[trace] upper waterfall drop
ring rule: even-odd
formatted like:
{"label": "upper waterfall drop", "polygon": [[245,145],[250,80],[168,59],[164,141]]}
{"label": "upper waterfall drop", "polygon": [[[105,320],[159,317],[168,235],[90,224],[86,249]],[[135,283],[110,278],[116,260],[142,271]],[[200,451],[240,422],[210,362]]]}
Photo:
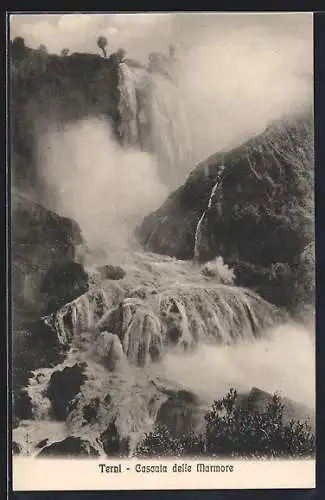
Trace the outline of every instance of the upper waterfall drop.
{"label": "upper waterfall drop", "polygon": [[148,87],[149,92],[148,101],[148,110],[150,138],[151,149],[155,154],[158,160],[159,170],[164,181],[171,189],[175,189],[184,180],[184,176],[190,170],[192,163],[192,154],[188,120],[186,116],[186,111],[180,89],[181,71],[174,57],[170,56],[166,56],[154,53],[150,55],[149,73],[148,78],[149,82]]}
{"label": "upper waterfall drop", "polygon": [[149,57],[149,63],[148,68],[134,67],[125,60],[120,61],[118,66],[119,110],[120,119],[119,128],[119,133],[123,147],[133,147],[149,152],[155,156],[158,164],[158,172],[163,183],[172,190],[178,187],[191,167],[192,163],[191,145],[189,129],[186,113],[178,83],[179,77],[175,58],[171,55],[167,56],[159,53],[151,53]]}
{"label": "upper waterfall drop", "polygon": [[124,146],[137,147],[139,142],[139,133],[137,120],[138,112],[138,106],[137,93],[138,79],[136,74],[125,62],[121,62],[118,67],[118,79],[119,83],[118,85],[120,96],[118,108],[120,116],[119,132]]}

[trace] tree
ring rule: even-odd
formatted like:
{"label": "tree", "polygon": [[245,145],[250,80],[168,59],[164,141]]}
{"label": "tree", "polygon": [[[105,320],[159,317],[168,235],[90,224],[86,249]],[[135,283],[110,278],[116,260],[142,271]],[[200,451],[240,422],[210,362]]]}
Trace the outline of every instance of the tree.
{"label": "tree", "polygon": [[14,60],[19,60],[19,61],[25,58],[26,56],[28,51],[25,42],[24,38],[20,37],[16,37],[10,44],[11,52]]}
{"label": "tree", "polygon": [[125,49],[121,48],[117,50],[116,54],[118,62],[122,62],[125,59],[126,53]]}
{"label": "tree", "polygon": [[69,49],[67,48],[65,48],[61,50],[61,56],[64,57],[68,56],[69,52]]}
{"label": "tree", "polygon": [[44,44],[40,44],[37,50],[39,53],[46,54],[48,53],[46,46]]}
{"label": "tree", "polygon": [[103,36],[99,36],[97,40],[97,44],[99,48],[103,51],[103,54],[106,59],[107,56],[106,48],[107,44],[107,38]]}

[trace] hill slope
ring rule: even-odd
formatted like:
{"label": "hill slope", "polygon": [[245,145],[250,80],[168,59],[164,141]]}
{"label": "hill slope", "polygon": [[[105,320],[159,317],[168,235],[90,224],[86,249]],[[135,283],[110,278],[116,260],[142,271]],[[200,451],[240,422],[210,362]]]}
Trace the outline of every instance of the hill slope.
{"label": "hill slope", "polygon": [[[199,239],[196,257],[201,261],[207,261],[221,255],[227,263],[234,267],[240,284],[256,288],[269,300],[280,305],[288,305],[296,300],[290,288],[298,281],[305,282],[306,278],[300,276],[303,267],[300,262],[312,258],[313,226],[313,119],[311,111],[307,110],[292,117],[288,117],[271,124],[264,132],[231,151],[214,155],[199,165],[191,174],[183,186],[173,193],[157,211],[147,216],[136,232],[145,249],[183,259],[190,259],[194,257],[195,238]],[[302,295],[313,301],[310,286],[307,290],[300,290]],[[200,230],[196,235],[198,223],[201,217]],[[314,271],[308,266],[308,274]]]}

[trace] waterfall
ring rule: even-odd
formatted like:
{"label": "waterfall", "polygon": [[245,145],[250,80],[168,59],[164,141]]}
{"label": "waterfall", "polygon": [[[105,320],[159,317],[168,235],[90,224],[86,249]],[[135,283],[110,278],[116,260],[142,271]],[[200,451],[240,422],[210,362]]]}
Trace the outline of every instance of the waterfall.
{"label": "waterfall", "polygon": [[134,147],[150,152],[156,157],[161,181],[171,189],[177,188],[183,180],[185,174],[192,168],[190,137],[188,123],[181,95],[177,85],[177,79],[175,75],[174,60],[165,57],[149,65],[149,71],[142,68],[132,68],[123,62],[119,64],[119,90],[120,94],[119,107],[120,120],[119,132],[122,142],[125,146]]}
{"label": "waterfall", "polygon": [[163,74],[157,72],[153,72],[148,75],[149,82],[148,86],[149,92],[147,111],[149,122],[149,142],[151,151],[157,156],[159,170],[162,180],[172,189],[176,188],[183,180],[185,174],[192,168],[192,155],[188,123],[180,92],[175,82]]}
{"label": "waterfall", "polygon": [[73,301],[66,304],[56,312],[42,318],[44,323],[54,329],[57,334],[58,342],[62,345],[66,345],[77,335],[88,330],[95,325],[98,320],[111,305],[111,298],[107,295],[105,290],[98,290],[85,293]]}
{"label": "waterfall", "polygon": [[197,260],[199,259],[200,247],[202,236],[202,226],[205,219],[207,213],[211,207],[214,198],[218,187],[221,185],[222,179],[222,174],[225,168],[223,165],[219,167],[219,171],[217,175],[217,180],[214,185],[210,194],[207,208],[202,214],[199,220],[197,225],[195,234],[194,253],[194,259]]}
{"label": "waterfall", "polygon": [[118,107],[120,115],[119,133],[125,146],[137,147],[139,142],[138,118],[138,105],[137,90],[139,78],[136,72],[129,67],[126,63],[123,62],[119,64],[118,71],[118,75],[120,98]]}

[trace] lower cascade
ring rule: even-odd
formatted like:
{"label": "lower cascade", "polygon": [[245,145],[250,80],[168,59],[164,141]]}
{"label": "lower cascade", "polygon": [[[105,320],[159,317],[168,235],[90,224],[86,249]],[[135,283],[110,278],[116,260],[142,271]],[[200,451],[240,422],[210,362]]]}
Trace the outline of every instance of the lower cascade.
{"label": "lower cascade", "polygon": [[[66,350],[64,361],[53,366],[36,369],[31,374],[26,390],[32,406],[32,419],[24,420],[14,429],[13,438],[23,455],[43,456],[50,454],[65,453],[105,456],[134,454],[141,441],[159,419],[173,419],[171,411],[162,411],[163,405],[184,404],[190,414],[195,426],[201,425],[203,412],[215,396],[224,394],[233,380],[234,385],[249,390],[251,383],[270,391],[277,388],[270,373],[277,369],[270,366],[278,355],[273,330],[281,327],[287,319],[285,315],[253,292],[224,282],[222,276],[204,274],[204,266],[157,255],[136,252],[121,259],[121,265],[125,271],[118,280],[105,279],[94,265],[89,269],[90,281],[89,291],[44,318],[42,322],[56,332],[57,343]],[[245,372],[237,372],[243,361],[249,359],[253,350],[252,365],[261,357],[261,365],[252,379],[246,374],[249,385],[245,386]],[[311,386],[307,366],[306,391]],[[182,393],[185,403],[176,402]],[[291,389],[297,385],[288,379]],[[203,374],[205,365],[207,369],[207,377]],[[175,421],[172,425],[186,425]]]}
{"label": "lower cascade", "polygon": [[[65,305],[53,314],[43,320],[55,329],[59,343],[65,345],[89,330],[112,332],[121,343],[121,348],[131,364],[143,366],[160,358],[170,347],[188,350],[202,343],[230,344],[251,341],[262,336],[267,329],[278,322],[282,317],[279,311],[252,291],[235,286],[216,282],[212,279],[199,274],[194,266],[187,264],[189,275],[193,274],[193,279],[186,283],[176,283],[156,286],[152,283],[139,289],[130,290],[128,277],[119,280],[118,284],[107,281],[99,284],[95,282],[91,290],[73,301]],[[170,258],[170,268],[176,267]]]}

